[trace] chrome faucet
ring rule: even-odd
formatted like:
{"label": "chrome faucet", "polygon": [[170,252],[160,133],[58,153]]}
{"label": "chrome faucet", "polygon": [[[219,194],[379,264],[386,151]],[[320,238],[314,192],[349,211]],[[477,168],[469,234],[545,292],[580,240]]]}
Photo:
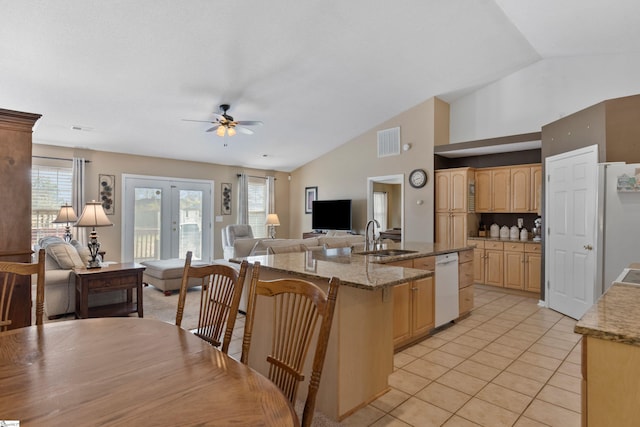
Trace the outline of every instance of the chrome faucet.
{"label": "chrome faucet", "polygon": [[[375,250],[376,248],[375,228],[380,227],[380,223],[375,219],[372,219],[367,222],[365,229],[365,250]],[[372,236],[371,234],[371,239],[369,239],[369,225],[373,225]]]}

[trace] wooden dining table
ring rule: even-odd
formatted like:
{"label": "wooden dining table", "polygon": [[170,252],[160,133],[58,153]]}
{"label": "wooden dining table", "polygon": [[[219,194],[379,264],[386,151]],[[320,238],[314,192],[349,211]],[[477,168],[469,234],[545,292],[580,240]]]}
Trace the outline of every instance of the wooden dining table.
{"label": "wooden dining table", "polygon": [[211,346],[189,332],[174,325],[156,320],[133,317],[84,319],[58,322],[12,330],[0,334],[0,420],[20,420],[22,426],[187,426],[191,425],[242,426],[298,426],[299,422],[292,406],[279,388],[262,375]]}

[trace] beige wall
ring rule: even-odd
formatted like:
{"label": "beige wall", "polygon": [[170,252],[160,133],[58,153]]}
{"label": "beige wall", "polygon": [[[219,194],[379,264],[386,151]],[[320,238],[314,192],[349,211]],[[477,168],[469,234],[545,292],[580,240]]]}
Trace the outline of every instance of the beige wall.
{"label": "beige wall", "polygon": [[[33,156],[40,156],[66,158],[72,158],[74,154],[91,162],[86,164],[85,198],[88,202],[93,199],[99,200],[98,174],[116,175],[115,214],[108,218],[114,223],[114,227],[104,227],[97,230],[102,249],[107,252],[106,257],[107,261],[128,261],[121,259],[122,207],[122,174],[130,174],[208,180],[214,181],[213,210],[214,216],[220,216],[221,209],[220,183],[232,183],[232,215],[222,215],[223,222],[213,222],[214,258],[222,258],[221,229],[225,226],[236,222],[237,206],[237,174],[243,172],[257,176],[274,175],[276,179],[276,213],[278,213],[281,225],[278,229],[278,237],[288,237],[289,211],[289,186],[288,173],[250,169],[237,166],[229,166],[151,157],[137,156],[89,150],[77,150],[44,145],[33,144]],[[51,163],[50,161],[37,158],[33,161]]]}
{"label": "beige wall", "polygon": [[[367,219],[367,177],[404,174],[405,178],[404,192],[405,210],[405,236],[411,236],[406,240],[428,242],[433,242],[434,237],[433,230],[434,195],[433,179],[433,150],[436,131],[449,126],[444,122],[448,117],[448,112],[442,112],[441,108],[448,108],[447,104],[439,100],[432,98],[382,123],[327,154],[291,172],[290,201],[290,235],[294,237],[311,230],[311,214],[304,214],[304,187],[318,186],[318,199],[340,199],[347,198],[353,200],[353,227],[356,232],[363,234]],[[410,151],[403,151],[397,156],[377,158],[377,131],[400,126],[402,144],[408,143],[412,145]],[[417,168],[426,169],[429,178],[426,186],[420,189],[414,189],[405,182],[410,171]],[[440,139],[445,137],[439,131]],[[440,112],[437,116],[436,109]]]}

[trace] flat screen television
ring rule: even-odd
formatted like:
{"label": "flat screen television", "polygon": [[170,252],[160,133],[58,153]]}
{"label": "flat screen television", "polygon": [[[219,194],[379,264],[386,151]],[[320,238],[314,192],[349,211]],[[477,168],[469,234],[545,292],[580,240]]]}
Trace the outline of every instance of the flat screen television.
{"label": "flat screen television", "polygon": [[351,210],[352,200],[317,200],[312,202],[312,228],[315,230],[351,230],[352,224],[352,212]]}

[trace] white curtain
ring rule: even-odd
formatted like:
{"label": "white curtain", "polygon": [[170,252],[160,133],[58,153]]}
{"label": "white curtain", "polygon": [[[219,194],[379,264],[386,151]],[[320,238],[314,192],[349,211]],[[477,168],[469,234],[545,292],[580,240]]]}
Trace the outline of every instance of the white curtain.
{"label": "white curtain", "polygon": [[267,184],[267,214],[277,213],[275,209],[275,177],[271,176],[266,176]]}
{"label": "white curtain", "polygon": [[[80,217],[85,204],[84,194],[85,180],[85,158],[73,157],[72,174],[72,206],[78,217]],[[84,244],[87,242],[86,235],[86,229],[76,227],[74,233],[73,233],[77,240]]]}
{"label": "white curtain", "polygon": [[242,173],[238,175],[238,205],[237,224],[249,224],[248,201],[248,178],[246,174]]}

